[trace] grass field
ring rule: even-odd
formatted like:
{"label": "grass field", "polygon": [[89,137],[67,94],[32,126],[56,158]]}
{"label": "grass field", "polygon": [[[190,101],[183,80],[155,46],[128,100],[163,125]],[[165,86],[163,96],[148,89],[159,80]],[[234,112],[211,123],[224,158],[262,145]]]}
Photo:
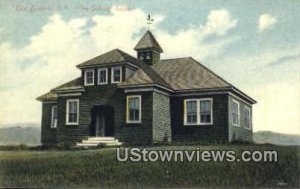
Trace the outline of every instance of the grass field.
{"label": "grass field", "polygon": [[150,148],[169,150],[172,149],[183,149],[194,150],[197,146],[204,150],[233,150],[240,152],[243,150],[278,150],[278,162],[195,162],[177,162],[173,161],[169,162],[118,162],[116,159],[116,148],[107,148],[95,150],[58,151],[54,150],[48,151],[21,150],[17,151],[0,151],[0,187],[57,187],[80,188],[118,187],[122,188],[127,187],[227,187],[286,187],[290,188],[299,186],[299,147],[268,146],[266,145],[206,145],[204,146],[195,145],[191,146],[165,146],[145,147]]}

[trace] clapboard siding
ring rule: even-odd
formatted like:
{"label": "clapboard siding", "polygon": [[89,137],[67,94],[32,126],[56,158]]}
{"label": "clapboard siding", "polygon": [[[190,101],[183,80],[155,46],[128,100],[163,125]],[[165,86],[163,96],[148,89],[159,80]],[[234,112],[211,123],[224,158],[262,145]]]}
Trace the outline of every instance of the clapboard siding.
{"label": "clapboard siding", "polygon": [[[219,142],[228,142],[228,95],[224,94],[210,95],[203,95],[202,96],[200,92],[199,95],[190,96],[186,97],[171,97],[171,117],[172,133],[172,137],[173,141],[186,141]],[[184,126],[184,115],[183,111],[184,105],[184,100],[189,98],[213,98],[213,125],[200,125]]]}
{"label": "clapboard siding", "polygon": [[[249,129],[245,127],[245,119],[244,108],[247,106],[250,110],[251,120],[250,118],[250,123],[252,126],[253,128],[252,119],[252,106],[248,104],[245,103],[238,98],[234,97],[230,95],[228,99],[228,105],[229,103],[228,109],[229,113],[228,118],[229,116],[229,122],[228,139],[230,142],[237,141],[242,141],[251,142],[252,140],[253,134],[252,129]],[[233,100],[238,101],[239,103],[239,110],[240,117],[239,126],[236,126],[232,124],[232,104]]]}
{"label": "clapboard siding", "polygon": [[[245,127],[243,110],[245,106],[249,106],[252,116],[252,110],[251,106],[246,104],[237,98],[225,94],[209,95],[197,95],[185,97],[169,96],[152,91],[129,93],[124,94],[123,90],[117,88],[116,84],[111,85],[91,86],[85,87],[85,91],[81,96],[69,97],[59,97],[57,103],[43,103],[42,114],[42,136],[41,140],[44,145],[51,145],[55,143],[73,143],[89,136],[93,136],[91,111],[94,106],[108,105],[114,109],[114,125],[106,125],[109,127],[114,127],[114,136],[123,142],[134,143],[146,143],[168,141],[175,141],[221,142],[225,142],[239,140],[248,141],[252,141],[252,130],[246,129]],[[184,100],[190,98],[213,98],[213,125],[189,126],[183,125],[183,108]],[[126,123],[126,95],[141,95],[142,99],[142,123],[136,124],[130,124]],[[79,99],[79,125],[66,125],[66,99]],[[240,102],[240,127],[232,126],[232,98]],[[50,128],[51,120],[51,109],[53,105],[57,105],[58,109],[58,125],[56,129]]]}
{"label": "clapboard siding", "polygon": [[[79,108],[81,104],[81,100],[80,96],[76,96],[78,97],[59,97],[58,100],[58,118],[57,137],[57,142],[60,143],[66,143],[78,141],[82,136],[86,136],[87,134],[87,128],[80,125],[80,118],[79,121],[79,125],[66,125],[66,100],[69,99],[79,99]],[[81,109],[79,109],[79,116],[81,113]]]}
{"label": "clapboard siding", "polygon": [[46,102],[42,103],[42,118],[41,127],[42,125],[41,134],[41,141],[44,146],[51,145],[56,143],[56,130],[55,128],[51,128],[51,116],[52,106],[56,106],[58,104],[56,103],[50,102],[52,103],[44,103]]}
{"label": "clapboard siding", "polygon": [[[152,106],[152,99],[153,95],[152,92],[141,92],[139,93],[127,93],[123,95],[120,95],[120,104],[117,105],[121,107],[121,108],[117,114],[118,115],[116,119],[118,123],[115,128],[117,129],[116,137],[120,140],[124,142],[133,143],[148,143],[152,142],[152,115],[153,111]],[[140,123],[135,124],[131,123],[126,123],[126,96],[128,96],[129,95],[141,95],[142,107],[142,116],[141,118],[142,122]]]}
{"label": "clapboard siding", "polygon": [[[218,143],[239,140],[252,141],[252,130],[246,129],[244,125],[243,108],[247,105],[237,98],[240,103],[240,108],[241,122],[240,127],[232,126],[232,113],[231,102],[234,97],[227,94],[201,95],[201,93],[191,96],[170,96],[153,91],[148,91],[129,93],[124,93],[123,89],[118,89],[116,84],[97,85],[97,81],[98,73],[95,67],[95,85],[91,86],[85,86],[85,91],[79,96],[58,97],[57,103],[43,103],[42,122],[42,136],[41,140],[44,145],[51,145],[55,143],[75,143],[89,136],[94,136],[95,130],[92,115],[92,109],[96,106],[108,106],[113,109],[113,121],[111,125],[105,125],[108,127],[113,127],[113,135],[122,142],[133,143],[147,143],[169,141],[201,142]],[[213,98],[213,125],[204,125],[184,126],[184,121],[183,108],[184,100],[190,98]],[[142,99],[142,123],[136,124],[130,124],[126,123],[126,95],[141,95]],[[79,125],[66,125],[66,103],[67,99],[79,99]],[[56,129],[50,128],[51,118],[51,107],[56,104],[58,108],[58,124]],[[108,73],[108,82],[111,83],[111,69],[109,66]],[[123,78],[127,69],[123,66]],[[249,107],[252,115],[251,105]]]}
{"label": "clapboard siding", "polygon": [[[66,143],[70,142],[73,143],[79,141],[88,136],[93,136],[93,129],[91,113],[92,108],[96,106],[106,105],[111,106],[114,110],[114,125],[107,125],[107,127],[114,127],[114,136],[118,138],[121,141],[135,143],[147,143],[152,142],[152,99],[153,95],[152,92],[132,93],[124,94],[123,90],[117,89],[116,84],[108,84],[110,85],[90,86],[86,86],[84,91],[81,96],[75,97],[59,97],[58,104],[58,118],[57,139],[59,143]],[[142,99],[142,123],[138,124],[126,124],[126,95],[141,95]],[[66,103],[67,99],[79,99],[79,125],[66,125]]]}
{"label": "clapboard siding", "polygon": [[[115,100],[113,98],[116,92],[116,84],[111,85],[106,85],[96,86],[98,85],[90,86],[86,86],[84,91],[81,96],[75,97],[59,97],[59,103],[58,107],[59,113],[58,142],[74,142],[82,140],[83,137],[92,136],[91,130],[92,125],[91,124],[92,119],[91,115],[91,111],[94,106],[107,105],[114,105],[111,103]],[[79,99],[79,125],[66,125],[66,99]],[[108,125],[112,127],[114,125]]]}

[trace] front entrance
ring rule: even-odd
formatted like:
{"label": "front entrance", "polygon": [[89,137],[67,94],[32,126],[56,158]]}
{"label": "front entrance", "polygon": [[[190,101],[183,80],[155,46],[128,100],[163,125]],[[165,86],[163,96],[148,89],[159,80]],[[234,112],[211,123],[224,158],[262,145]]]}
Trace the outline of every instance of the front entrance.
{"label": "front entrance", "polygon": [[114,136],[114,111],[113,107],[104,105],[106,106],[94,106],[92,109],[91,114],[92,118],[91,129],[91,135],[94,136],[100,136],[98,137],[105,136]]}
{"label": "front entrance", "polygon": [[96,118],[95,129],[95,136],[105,136],[105,116],[100,114],[96,114]]}

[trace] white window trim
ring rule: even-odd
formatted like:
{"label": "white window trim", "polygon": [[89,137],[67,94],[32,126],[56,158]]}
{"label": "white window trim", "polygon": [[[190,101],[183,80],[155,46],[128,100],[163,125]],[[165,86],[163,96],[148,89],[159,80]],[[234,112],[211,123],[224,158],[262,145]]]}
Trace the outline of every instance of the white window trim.
{"label": "white window trim", "polygon": [[[141,123],[142,121],[141,122],[142,112],[142,106],[141,95],[130,95],[126,97],[126,123]],[[129,99],[131,98],[138,98],[139,100],[139,112],[140,110],[139,116],[139,120],[135,121],[129,120]]]}
{"label": "white window trim", "polygon": [[[232,108],[231,112],[232,110],[232,125],[239,127],[240,123],[240,103],[237,101],[233,99],[232,98],[232,102],[237,104],[238,106],[238,113],[237,111],[238,115],[238,123],[236,124],[233,123],[233,108]],[[233,106],[233,104],[231,105]]]}
{"label": "white window trim", "polygon": [[[207,125],[213,125],[213,98],[194,98],[192,99],[185,99],[184,102],[184,125],[186,126],[190,126]],[[200,111],[201,113],[200,108],[200,103],[201,101],[205,101],[207,100],[211,101],[211,122],[209,123],[202,123],[201,120]],[[187,123],[187,114],[186,103],[190,101],[196,101],[197,103],[197,123]]]}
{"label": "white window trim", "polygon": [[[66,102],[66,125],[78,125],[79,123],[79,99],[67,99]],[[77,103],[77,118],[76,122],[69,122],[69,102],[73,102],[71,101],[76,101]]]}
{"label": "white window trim", "polygon": [[198,100],[200,99],[185,99],[184,102],[184,112],[183,110],[184,114],[184,125],[188,126],[189,125],[198,125],[199,119],[198,121],[199,116],[197,115],[196,114],[197,123],[188,123],[187,120],[187,102],[194,101],[196,101],[196,105],[197,113],[198,115],[199,109],[198,111],[199,107],[198,105],[199,101]]}
{"label": "white window trim", "polygon": [[[84,70],[84,85],[86,86],[90,86],[94,85],[95,82],[94,81],[95,80],[94,75],[94,69],[86,69],[88,70]],[[92,72],[93,73],[93,82],[91,83],[87,83],[87,74],[88,72]]]}
{"label": "white window trim", "polygon": [[[120,66],[114,66],[116,67],[112,67],[111,70],[111,83],[118,83],[122,82],[122,67]],[[116,69],[119,68],[120,70],[120,81],[114,81],[114,69]]]}
{"label": "white window trim", "polygon": [[[248,126],[247,128],[245,123],[245,128],[249,130],[252,130],[252,121],[251,117],[252,117],[251,113],[251,109],[247,106],[245,106],[243,107],[249,111],[249,128]],[[245,116],[245,115],[244,114],[244,116]]]}
{"label": "white window trim", "polygon": [[[98,71],[98,85],[103,85],[108,83],[108,68],[99,68]],[[105,71],[106,73],[106,82],[100,82],[100,73],[101,71]]]}
{"label": "white window trim", "polygon": [[57,112],[57,105],[53,105],[51,108],[51,122],[50,127],[52,128],[56,128],[57,126],[57,120],[55,125],[54,122],[55,124],[54,119],[54,111],[55,107]]}

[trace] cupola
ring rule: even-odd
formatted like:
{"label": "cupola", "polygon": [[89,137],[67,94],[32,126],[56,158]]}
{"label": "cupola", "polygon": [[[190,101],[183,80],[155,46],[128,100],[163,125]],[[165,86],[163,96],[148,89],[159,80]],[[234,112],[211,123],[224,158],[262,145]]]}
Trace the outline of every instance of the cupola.
{"label": "cupola", "polygon": [[145,62],[150,65],[152,65],[159,61],[160,61],[160,53],[164,52],[163,51],[161,47],[157,41],[152,33],[148,30],[144,35],[139,41],[135,47],[134,50],[138,51],[137,52],[137,58]]}

